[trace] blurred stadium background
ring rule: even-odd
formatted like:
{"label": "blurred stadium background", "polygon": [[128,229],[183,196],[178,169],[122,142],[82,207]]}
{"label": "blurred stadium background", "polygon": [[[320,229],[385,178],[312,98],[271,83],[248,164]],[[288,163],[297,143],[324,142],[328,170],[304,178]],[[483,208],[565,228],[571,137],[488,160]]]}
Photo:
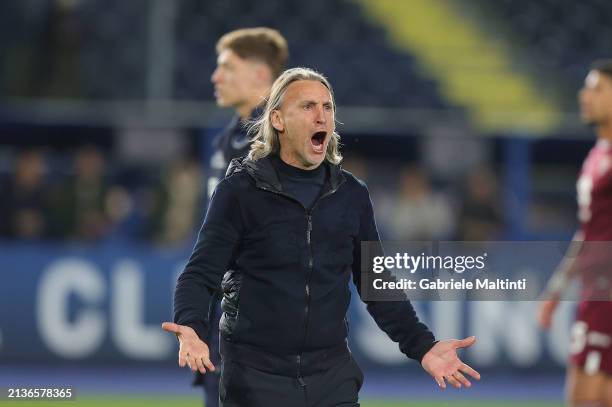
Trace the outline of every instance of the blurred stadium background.
{"label": "blurred stadium background", "polygon": [[[569,240],[576,226],[574,182],[580,165],[595,136],[579,122],[575,97],[592,59],[612,56],[612,3],[608,0],[310,0],[10,0],[0,2],[0,270],[0,387],[31,386],[67,386],[76,388],[78,405],[200,405],[200,390],[190,387],[190,374],[175,367],[176,342],[160,330],[160,322],[170,318],[173,285],[192,245],[203,214],[203,187],[212,139],[232,114],[215,107],[210,79],[216,60],[214,45],[220,35],[235,28],[264,25],[279,29],[287,37],[291,49],[290,66],[309,66],[326,74],[335,88],[346,166],[370,185],[381,235],[387,240]],[[362,396],[364,406],[562,405],[563,371],[573,304],[565,304],[550,335],[537,331],[534,316],[536,302],[441,302],[416,305],[440,338],[476,334],[480,342],[464,356],[485,378],[469,390],[440,392],[415,364],[405,361],[354,300],[351,306],[351,346],[367,374]]]}

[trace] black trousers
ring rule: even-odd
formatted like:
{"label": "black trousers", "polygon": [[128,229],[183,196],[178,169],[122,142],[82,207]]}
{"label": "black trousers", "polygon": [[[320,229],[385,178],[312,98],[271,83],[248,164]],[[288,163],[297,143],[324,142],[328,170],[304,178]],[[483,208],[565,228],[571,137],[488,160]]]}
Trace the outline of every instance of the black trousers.
{"label": "black trousers", "polygon": [[219,322],[222,313],[220,303],[217,299],[213,299],[213,307],[211,310],[211,327],[208,339],[206,342],[208,344],[210,353],[210,359],[217,370],[214,372],[208,372],[202,377],[198,372],[198,376],[197,382],[201,381],[204,389],[204,403],[205,407],[219,407],[219,382],[220,376],[218,372],[221,365],[221,359],[219,351]]}
{"label": "black trousers", "polygon": [[338,363],[327,370],[303,377],[301,381],[294,377],[290,377],[268,373],[229,359],[224,360],[219,389],[220,407],[359,407],[358,394],[363,382],[363,373],[350,354],[347,358],[339,359]]}

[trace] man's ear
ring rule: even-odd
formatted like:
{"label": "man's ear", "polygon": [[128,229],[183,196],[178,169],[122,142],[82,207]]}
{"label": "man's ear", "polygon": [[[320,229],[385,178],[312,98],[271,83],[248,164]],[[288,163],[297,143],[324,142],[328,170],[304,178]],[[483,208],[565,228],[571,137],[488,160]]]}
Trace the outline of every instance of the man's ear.
{"label": "man's ear", "polygon": [[274,110],[270,113],[270,117],[272,125],[277,131],[282,132],[284,131],[284,123],[279,110]]}
{"label": "man's ear", "polygon": [[271,69],[263,62],[256,62],[254,65],[254,74],[260,84],[270,87],[274,81],[273,81]]}

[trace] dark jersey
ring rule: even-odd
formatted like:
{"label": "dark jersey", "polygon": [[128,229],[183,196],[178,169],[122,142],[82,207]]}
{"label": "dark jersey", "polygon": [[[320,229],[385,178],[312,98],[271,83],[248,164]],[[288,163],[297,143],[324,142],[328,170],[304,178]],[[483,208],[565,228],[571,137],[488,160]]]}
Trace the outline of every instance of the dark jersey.
{"label": "dark jersey", "polygon": [[[237,114],[222,132],[213,141],[214,152],[209,163],[207,185],[207,196],[209,200],[215,188],[219,182],[223,178],[232,159],[244,156],[249,152],[250,144],[250,137],[248,133],[248,127],[249,121],[242,120]],[[258,118],[262,112],[262,108],[258,107],[251,113],[251,120]]]}

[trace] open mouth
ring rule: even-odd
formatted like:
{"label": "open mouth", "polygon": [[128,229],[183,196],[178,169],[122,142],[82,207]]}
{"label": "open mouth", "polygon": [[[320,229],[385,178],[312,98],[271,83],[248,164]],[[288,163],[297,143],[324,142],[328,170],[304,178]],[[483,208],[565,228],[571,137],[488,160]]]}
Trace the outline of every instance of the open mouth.
{"label": "open mouth", "polygon": [[327,135],[328,134],[324,131],[321,131],[314,133],[312,137],[311,138],[311,143],[315,152],[319,153],[323,152],[324,143]]}

